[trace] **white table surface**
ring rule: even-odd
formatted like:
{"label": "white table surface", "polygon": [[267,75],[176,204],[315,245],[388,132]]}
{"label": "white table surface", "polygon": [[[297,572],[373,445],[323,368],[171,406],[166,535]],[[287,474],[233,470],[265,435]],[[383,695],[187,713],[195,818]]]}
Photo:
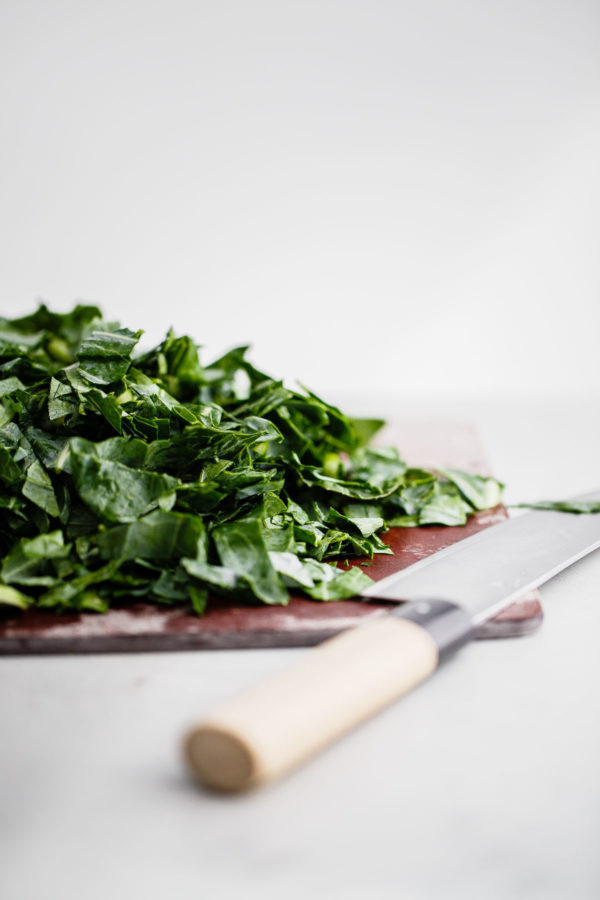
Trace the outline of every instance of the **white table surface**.
{"label": "white table surface", "polygon": [[[473,643],[413,693],[287,779],[267,789],[241,797],[214,797],[192,786],[183,768],[178,750],[182,733],[217,701],[311,651],[291,649],[0,659],[0,895],[7,900],[86,900],[221,898],[408,898],[412,900],[458,900],[508,898],[583,900],[600,897],[600,554],[596,552],[541,589],[546,618],[540,632],[527,638]],[[477,424],[496,473],[508,483],[507,500],[559,497],[600,486],[600,397],[584,398],[402,402],[402,413],[469,418]],[[395,415],[398,403],[387,396],[372,411]]]}

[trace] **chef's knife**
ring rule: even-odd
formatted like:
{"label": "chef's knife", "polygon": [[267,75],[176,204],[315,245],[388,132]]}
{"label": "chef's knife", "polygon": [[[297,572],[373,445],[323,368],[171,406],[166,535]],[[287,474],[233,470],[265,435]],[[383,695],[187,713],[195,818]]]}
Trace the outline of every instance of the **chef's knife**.
{"label": "chef's knife", "polygon": [[[600,514],[580,514],[536,510],[495,525],[444,549],[370,586],[361,597],[403,602],[386,612],[374,613],[373,619],[321,644],[292,667],[224,703],[187,736],[185,747],[189,765],[199,780],[212,788],[232,791],[248,789],[283,774],[433,674],[442,660],[473,638],[475,626],[493,616],[525,592],[541,584],[600,545]],[[600,501],[599,491],[574,499],[578,501]]]}

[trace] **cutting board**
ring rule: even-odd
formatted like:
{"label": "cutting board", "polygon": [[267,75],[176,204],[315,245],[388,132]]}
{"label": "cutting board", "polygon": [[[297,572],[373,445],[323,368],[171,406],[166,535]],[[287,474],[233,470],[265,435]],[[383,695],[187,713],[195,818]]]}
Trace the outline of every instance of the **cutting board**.
{"label": "cutting board", "polygon": [[[313,645],[359,623],[384,614],[390,604],[357,600],[336,601],[324,603],[297,596],[285,607],[252,606],[233,604],[219,598],[211,599],[207,613],[201,619],[182,608],[161,607],[142,603],[122,604],[103,615],[88,613],[63,615],[32,610],[22,613],[0,615],[0,654],[111,652],[300,646]],[[429,422],[413,421],[386,427],[379,436],[378,444],[398,446],[406,462],[424,467],[447,466],[489,475],[488,467],[476,432],[469,424],[452,422]],[[377,556],[365,571],[376,581],[438,550],[505,519],[507,514],[503,506],[477,513],[462,527],[433,526],[391,529],[384,537],[395,554]],[[538,594],[534,590],[479,628],[476,636],[482,638],[512,637],[531,633],[541,625],[542,611]]]}

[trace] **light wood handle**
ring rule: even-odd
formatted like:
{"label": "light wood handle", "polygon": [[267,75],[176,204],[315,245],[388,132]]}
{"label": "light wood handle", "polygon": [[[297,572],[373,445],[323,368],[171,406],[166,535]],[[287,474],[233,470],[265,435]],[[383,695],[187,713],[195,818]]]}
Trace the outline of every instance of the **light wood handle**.
{"label": "light wood handle", "polygon": [[186,756],[193,772],[202,783],[218,790],[238,791],[259,785],[283,774],[421,682],[436,669],[439,655],[437,643],[424,628],[409,619],[387,616],[353,629],[325,642],[292,667],[227,702],[213,712],[207,720],[188,735],[185,745]]}

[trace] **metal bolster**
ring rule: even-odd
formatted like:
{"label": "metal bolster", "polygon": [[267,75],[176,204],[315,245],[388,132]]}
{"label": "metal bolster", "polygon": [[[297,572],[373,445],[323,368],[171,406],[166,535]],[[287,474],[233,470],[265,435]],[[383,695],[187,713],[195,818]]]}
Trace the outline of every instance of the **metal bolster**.
{"label": "metal bolster", "polygon": [[414,622],[426,630],[436,643],[441,660],[465,644],[473,638],[475,630],[470,616],[464,608],[457,604],[443,599],[431,598],[400,604],[391,611],[391,615],[407,619]]}

